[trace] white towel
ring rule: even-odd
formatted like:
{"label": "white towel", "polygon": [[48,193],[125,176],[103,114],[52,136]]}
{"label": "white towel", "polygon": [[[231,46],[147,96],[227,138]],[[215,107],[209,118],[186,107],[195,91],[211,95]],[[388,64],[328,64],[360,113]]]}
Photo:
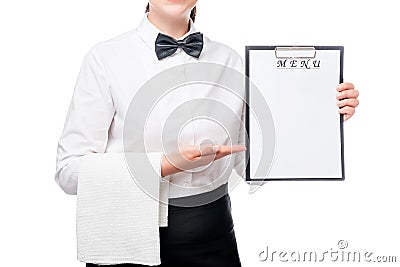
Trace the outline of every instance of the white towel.
{"label": "white towel", "polygon": [[149,183],[159,195],[161,203],[147,194],[134,182],[125,160],[123,153],[92,153],[83,156],[80,167],[80,172],[78,180],[76,229],[77,237],[77,257],[79,261],[105,265],[125,263],[133,263],[147,265],[157,265],[161,264],[160,255],[159,226],[167,226],[167,219],[168,205],[164,204],[168,202],[168,195],[169,183],[156,175],[148,177]]}

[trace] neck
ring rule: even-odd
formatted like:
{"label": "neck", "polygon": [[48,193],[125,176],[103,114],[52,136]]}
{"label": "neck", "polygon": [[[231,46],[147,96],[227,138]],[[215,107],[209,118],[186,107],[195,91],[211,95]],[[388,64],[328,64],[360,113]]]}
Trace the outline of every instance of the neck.
{"label": "neck", "polygon": [[189,31],[189,18],[187,17],[183,17],[179,18],[179,17],[171,19],[171,17],[167,17],[160,14],[157,14],[154,10],[150,10],[148,16],[148,20],[153,24],[161,31],[177,40],[184,35]]}

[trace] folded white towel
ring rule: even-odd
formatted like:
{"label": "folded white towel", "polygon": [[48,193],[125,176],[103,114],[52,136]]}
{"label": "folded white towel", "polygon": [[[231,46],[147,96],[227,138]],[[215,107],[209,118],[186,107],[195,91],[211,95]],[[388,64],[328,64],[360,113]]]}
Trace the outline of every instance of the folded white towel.
{"label": "folded white towel", "polygon": [[149,265],[157,265],[161,264],[160,255],[159,226],[167,226],[167,220],[168,204],[168,189],[169,183],[156,175],[149,175],[147,185],[159,193],[160,202],[142,190],[134,181],[125,160],[124,153],[91,153],[82,157],[78,181],[76,229],[77,233],[77,256],[79,261],[107,265],[111,264],[130,263]]}

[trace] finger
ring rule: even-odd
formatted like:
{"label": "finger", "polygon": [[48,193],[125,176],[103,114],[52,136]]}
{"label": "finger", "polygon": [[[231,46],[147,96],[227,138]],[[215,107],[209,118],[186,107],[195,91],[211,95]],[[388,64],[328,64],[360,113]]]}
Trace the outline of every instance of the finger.
{"label": "finger", "polygon": [[232,145],[231,148],[231,152],[232,154],[235,153],[239,152],[244,151],[246,150],[246,146],[242,145]]}
{"label": "finger", "polygon": [[354,89],[355,88],[353,84],[351,83],[342,83],[338,85],[337,85],[336,89],[339,93],[340,92],[344,90]]}
{"label": "finger", "polygon": [[214,154],[216,153],[217,149],[214,144],[201,144],[198,146],[187,146],[185,147],[186,151],[183,153],[188,155],[190,158],[194,158],[199,157],[203,155]]}
{"label": "finger", "polygon": [[351,99],[343,99],[337,102],[337,106],[341,108],[345,106],[356,107],[360,104],[359,103],[358,99],[354,98],[349,98]]}
{"label": "finger", "polygon": [[220,146],[216,144],[206,144],[208,145],[200,146],[200,153],[202,153],[198,156],[203,156],[207,155],[214,154],[218,151]]}
{"label": "finger", "polygon": [[350,90],[345,90],[338,93],[337,92],[337,96],[336,96],[338,100],[340,100],[346,98],[357,98],[359,95],[359,91],[354,89],[348,89]]}
{"label": "finger", "polygon": [[355,109],[351,107],[347,106],[346,106],[342,108],[337,111],[341,114],[344,114],[344,119],[345,121],[354,115],[355,111]]}
{"label": "finger", "polygon": [[233,145],[231,146],[221,146],[219,151],[217,153],[217,158],[219,158],[232,154],[247,150],[245,149],[247,148],[243,145]]}
{"label": "finger", "polygon": [[344,121],[346,121],[354,115],[345,114],[344,117]]}

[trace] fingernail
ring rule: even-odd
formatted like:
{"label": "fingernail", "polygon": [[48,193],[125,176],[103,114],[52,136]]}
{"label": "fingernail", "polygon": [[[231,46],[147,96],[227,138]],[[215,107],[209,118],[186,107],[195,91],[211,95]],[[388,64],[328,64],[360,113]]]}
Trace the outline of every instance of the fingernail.
{"label": "fingernail", "polygon": [[338,91],[342,89],[344,87],[341,85],[337,85],[337,87],[336,87]]}

